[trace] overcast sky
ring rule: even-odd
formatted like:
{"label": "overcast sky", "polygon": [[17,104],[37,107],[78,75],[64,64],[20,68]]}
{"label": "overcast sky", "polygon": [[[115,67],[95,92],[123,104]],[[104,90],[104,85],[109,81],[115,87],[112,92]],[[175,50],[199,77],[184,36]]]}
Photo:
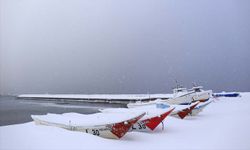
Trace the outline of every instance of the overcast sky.
{"label": "overcast sky", "polygon": [[250,0],[245,0],[1,0],[1,28],[0,71],[0,94],[41,93],[84,93],[88,94],[95,93],[170,93],[176,79],[186,87],[192,87],[192,81],[202,85],[207,89],[212,89],[216,91],[250,91]]}

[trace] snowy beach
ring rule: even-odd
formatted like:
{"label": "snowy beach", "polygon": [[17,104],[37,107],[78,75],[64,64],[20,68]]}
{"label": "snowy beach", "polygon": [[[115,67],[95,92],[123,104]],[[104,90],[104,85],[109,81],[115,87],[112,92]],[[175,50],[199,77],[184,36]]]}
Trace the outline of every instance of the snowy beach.
{"label": "snowy beach", "polygon": [[248,129],[250,125],[250,119],[248,115],[250,114],[250,93],[241,93],[242,97],[228,98],[223,97],[215,99],[206,109],[197,116],[189,116],[183,120],[172,117],[168,117],[164,122],[164,131],[161,125],[155,131],[150,133],[142,132],[129,132],[121,140],[116,140],[106,139],[92,135],[80,132],[75,132],[48,126],[35,125],[34,122],[5,126],[0,127],[0,149],[4,150],[7,149],[81,149],[141,149],[190,149],[249,149],[250,130]]}

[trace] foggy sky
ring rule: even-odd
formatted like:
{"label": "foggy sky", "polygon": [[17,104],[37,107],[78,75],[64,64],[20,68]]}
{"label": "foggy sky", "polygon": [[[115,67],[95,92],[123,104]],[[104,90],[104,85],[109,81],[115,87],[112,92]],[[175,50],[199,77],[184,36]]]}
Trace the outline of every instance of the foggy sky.
{"label": "foggy sky", "polygon": [[192,87],[192,81],[202,85],[207,89],[212,89],[216,91],[250,91],[250,1],[246,0],[34,0],[1,0],[1,22],[0,77],[0,94],[40,93],[83,93],[87,94],[96,93],[170,93],[176,79],[185,86]]}

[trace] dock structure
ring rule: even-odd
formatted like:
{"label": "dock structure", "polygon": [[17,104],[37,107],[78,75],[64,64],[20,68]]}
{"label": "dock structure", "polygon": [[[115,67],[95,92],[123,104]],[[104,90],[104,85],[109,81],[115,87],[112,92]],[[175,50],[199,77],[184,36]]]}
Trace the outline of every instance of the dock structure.
{"label": "dock structure", "polygon": [[97,103],[104,103],[123,104],[134,103],[139,101],[144,102],[152,101],[160,98],[161,99],[168,99],[169,97],[169,95],[165,94],[155,94],[151,95],[141,94],[134,95],[126,94],[88,94],[90,95],[74,94],[25,94],[21,95],[18,95],[17,98],[20,98],[28,100],[44,100],[48,101],[73,102],[78,102]]}

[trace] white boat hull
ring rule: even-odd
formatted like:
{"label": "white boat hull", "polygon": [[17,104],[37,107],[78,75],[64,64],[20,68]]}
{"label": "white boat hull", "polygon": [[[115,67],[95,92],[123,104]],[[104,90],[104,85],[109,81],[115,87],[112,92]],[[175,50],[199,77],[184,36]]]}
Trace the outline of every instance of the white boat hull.
{"label": "white boat hull", "polygon": [[31,116],[35,123],[35,124],[40,125],[44,125],[57,127],[65,129],[72,131],[76,131],[88,133],[93,135],[98,136],[105,138],[115,139],[119,139],[124,136],[135,123],[146,114],[144,113],[137,116],[135,116],[130,119],[115,123],[109,123],[102,125],[89,126],[75,125],[66,124],[50,121],[48,121],[44,119],[40,119],[39,116],[35,116],[33,115]]}

